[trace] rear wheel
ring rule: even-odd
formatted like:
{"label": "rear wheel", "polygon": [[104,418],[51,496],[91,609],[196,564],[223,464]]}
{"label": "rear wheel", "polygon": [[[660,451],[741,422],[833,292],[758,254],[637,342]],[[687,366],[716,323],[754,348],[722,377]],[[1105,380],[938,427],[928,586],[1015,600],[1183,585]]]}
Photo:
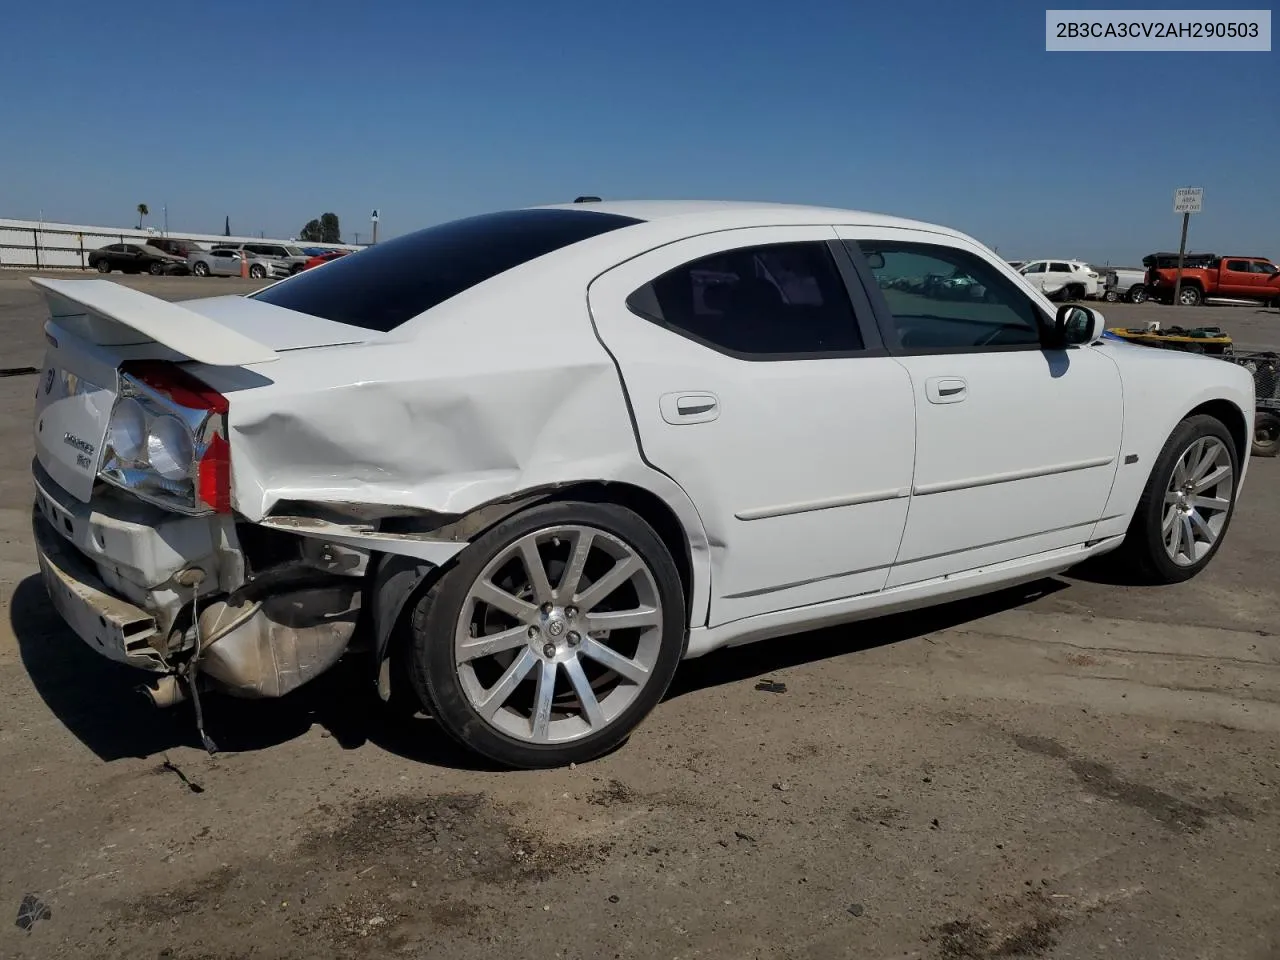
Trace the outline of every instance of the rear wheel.
{"label": "rear wheel", "polygon": [[150,264],[148,271],[151,275],[156,276],[162,275],[164,270],[163,266],[160,262],[156,261]]}
{"label": "rear wheel", "polygon": [[1114,289],[1108,289],[1104,296],[1105,301],[1111,303],[1118,302],[1121,298],[1119,292]]}
{"label": "rear wheel", "polygon": [[1179,292],[1179,304],[1186,306],[1195,306],[1200,304],[1203,299],[1202,293],[1198,287],[1194,286],[1183,286]]}
{"label": "rear wheel", "polygon": [[256,279],[263,279],[266,275],[266,268],[260,264],[253,264],[249,270],[249,277]]}
{"label": "rear wheel", "polygon": [[202,261],[197,261],[192,267],[192,273],[197,276],[202,277],[208,277],[210,272],[208,265]]}
{"label": "rear wheel", "polygon": [[1141,580],[1150,583],[1168,584],[1189,580],[1206,567],[1220,546],[1234,512],[1238,459],[1230,433],[1222,423],[1212,416],[1198,415],[1182,421],[1173,432],[1156,461],[1118,557],[1129,560]]}
{"label": "rear wheel", "polygon": [[1276,457],[1280,451],[1280,415],[1267,411],[1260,411],[1255,414],[1254,436],[1251,448],[1252,455],[1258,457]]}
{"label": "rear wheel", "polygon": [[412,611],[409,660],[413,682],[427,712],[464,745],[504,765],[527,768],[550,767],[593,759],[621,743],[663,697],[683,653],[685,618],[681,584],[673,560],[660,539],[640,516],[616,504],[571,503],[543,504],[508,519],[480,537],[461,554],[456,565],[430,587]]}

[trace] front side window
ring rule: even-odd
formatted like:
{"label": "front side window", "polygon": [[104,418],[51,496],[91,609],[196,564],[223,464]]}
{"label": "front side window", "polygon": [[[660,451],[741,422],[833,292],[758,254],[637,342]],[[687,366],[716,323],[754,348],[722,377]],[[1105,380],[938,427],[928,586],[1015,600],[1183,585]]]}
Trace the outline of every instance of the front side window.
{"label": "front side window", "polygon": [[863,343],[840,273],[825,242],[803,242],[746,247],[720,253],[679,266],[638,289],[626,300],[631,312],[710,348],[746,359],[780,359],[795,355],[840,354],[863,349]]}
{"label": "front side window", "polygon": [[354,256],[334,258],[323,270],[305,270],[250,296],[254,299],[323,319],[385,333],[468,289],[534,259],[595,236],[641,222],[633,218],[596,211],[543,208],[516,210],[486,214],[448,222],[377,244]]}
{"label": "front side window", "polygon": [[1039,346],[1041,315],[1019,284],[1006,278],[995,266],[967,251],[941,245],[891,241],[847,241],[853,255],[865,255],[893,319],[894,332],[903,351],[971,350]]}
{"label": "front side window", "polygon": [[1021,272],[1024,274],[1037,274],[1046,272],[1046,264],[1043,262],[1035,262],[1024,268]]}
{"label": "front side window", "polygon": [[1277,267],[1273,264],[1260,261],[1254,261],[1252,265],[1253,272],[1266,275],[1271,275],[1277,273]]}

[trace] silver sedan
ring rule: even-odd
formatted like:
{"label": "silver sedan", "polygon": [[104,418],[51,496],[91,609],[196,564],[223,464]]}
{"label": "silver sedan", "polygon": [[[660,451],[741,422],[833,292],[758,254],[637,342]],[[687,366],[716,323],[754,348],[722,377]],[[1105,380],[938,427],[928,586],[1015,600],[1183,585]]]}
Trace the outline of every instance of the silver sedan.
{"label": "silver sedan", "polygon": [[216,248],[209,251],[192,252],[188,257],[188,263],[192,274],[203,277],[208,276],[241,276],[243,262],[248,261],[248,275],[253,279],[278,278],[288,276],[290,272],[288,264],[271,258],[261,257],[251,251],[244,251],[227,248]]}

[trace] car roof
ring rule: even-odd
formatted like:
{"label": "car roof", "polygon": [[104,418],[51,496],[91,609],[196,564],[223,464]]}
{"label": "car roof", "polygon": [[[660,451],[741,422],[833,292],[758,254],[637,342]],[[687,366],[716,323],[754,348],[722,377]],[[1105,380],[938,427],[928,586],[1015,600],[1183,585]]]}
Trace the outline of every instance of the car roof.
{"label": "car roof", "polygon": [[649,222],[683,220],[710,228],[727,227],[826,224],[851,224],[921,230],[964,239],[973,239],[955,230],[935,224],[865,211],[820,206],[782,203],[718,200],[629,200],[542,205],[534,209],[558,209],[581,210],[612,214]]}

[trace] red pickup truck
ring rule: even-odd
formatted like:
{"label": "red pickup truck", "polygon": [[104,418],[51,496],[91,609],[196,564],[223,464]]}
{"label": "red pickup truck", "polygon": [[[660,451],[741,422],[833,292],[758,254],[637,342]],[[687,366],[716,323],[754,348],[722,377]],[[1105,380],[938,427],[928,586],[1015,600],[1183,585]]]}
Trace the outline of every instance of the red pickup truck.
{"label": "red pickup truck", "polygon": [[[1280,270],[1268,259],[1259,257],[1225,256],[1198,254],[1185,257],[1179,300],[1182,305],[1196,305],[1210,298],[1257,301],[1266,304],[1280,304]],[[1147,296],[1168,303],[1172,303],[1177,275],[1177,254],[1153,254],[1145,259]]]}

